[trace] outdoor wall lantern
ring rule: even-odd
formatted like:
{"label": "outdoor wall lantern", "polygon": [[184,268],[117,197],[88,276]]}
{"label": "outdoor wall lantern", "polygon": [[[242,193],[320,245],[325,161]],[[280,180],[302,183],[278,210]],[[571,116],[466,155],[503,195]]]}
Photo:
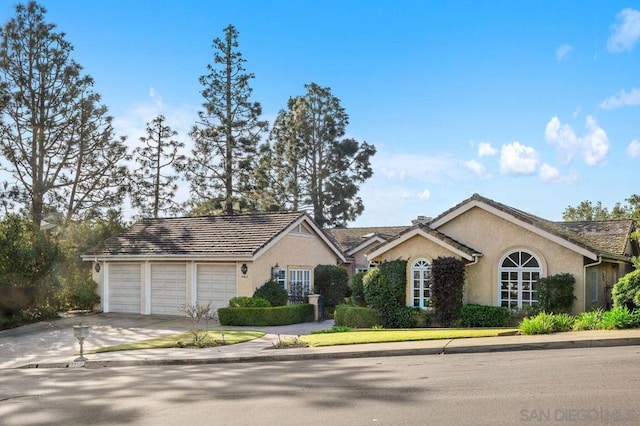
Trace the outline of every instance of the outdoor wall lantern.
{"label": "outdoor wall lantern", "polygon": [[83,345],[84,339],[89,336],[89,326],[83,325],[81,321],[80,324],[76,326],[73,326],[74,334],[75,338],[79,341],[80,345],[80,357],[76,358],[74,362],[83,362],[87,360],[83,355]]}
{"label": "outdoor wall lantern", "polygon": [[242,265],[240,269],[242,274],[245,275],[246,275],[248,271],[248,267],[246,263],[242,264]]}
{"label": "outdoor wall lantern", "polygon": [[275,281],[278,277],[281,269],[278,263],[276,263],[271,269],[271,278]]}
{"label": "outdoor wall lantern", "polygon": [[100,272],[101,267],[99,263],[96,262],[94,265],[94,268],[96,272]]}

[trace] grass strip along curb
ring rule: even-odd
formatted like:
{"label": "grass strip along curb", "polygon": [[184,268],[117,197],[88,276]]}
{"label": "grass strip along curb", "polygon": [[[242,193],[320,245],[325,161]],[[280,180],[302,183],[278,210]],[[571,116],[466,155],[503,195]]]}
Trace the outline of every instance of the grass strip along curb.
{"label": "grass strip along curb", "polygon": [[514,328],[466,329],[446,329],[410,329],[388,330],[361,330],[331,333],[318,333],[309,335],[301,336],[302,341],[314,347],[358,344],[399,342],[410,341],[431,340],[454,339],[480,337],[491,337],[503,335],[515,334],[519,331]]}
{"label": "grass strip along curb", "polygon": [[[193,333],[189,332],[182,332],[184,333],[175,334],[149,339],[99,348],[94,350],[85,351],[86,354],[91,354],[121,351],[152,349],[189,347],[193,341]],[[213,331],[209,330],[203,338],[206,346],[211,346],[228,345],[240,343],[256,339],[264,336],[265,332],[253,331],[218,331],[220,330]]]}

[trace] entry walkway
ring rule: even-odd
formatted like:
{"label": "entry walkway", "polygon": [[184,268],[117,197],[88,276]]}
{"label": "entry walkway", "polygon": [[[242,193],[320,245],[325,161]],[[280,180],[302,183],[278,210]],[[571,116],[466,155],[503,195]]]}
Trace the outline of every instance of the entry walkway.
{"label": "entry walkway", "polygon": [[[640,329],[626,330],[569,332],[535,336],[506,336],[462,339],[370,344],[310,348],[273,349],[274,344],[279,340],[307,334],[314,330],[330,329],[333,324],[332,320],[277,327],[211,327],[221,329],[247,329],[265,331],[265,337],[240,344],[200,349],[183,349],[177,348],[114,352],[87,355],[88,360],[84,366],[90,368],[154,365],[179,365],[242,362],[270,362],[307,359],[312,360],[343,358],[462,353],[548,349],[635,345],[640,345]],[[72,362],[78,356],[79,346],[73,335],[72,326],[81,323],[90,327],[90,336],[85,343],[85,350],[155,337],[188,330],[188,324],[185,318],[115,314],[98,314],[49,321],[0,332],[0,368],[16,368],[25,367],[36,368],[77,366]]]}

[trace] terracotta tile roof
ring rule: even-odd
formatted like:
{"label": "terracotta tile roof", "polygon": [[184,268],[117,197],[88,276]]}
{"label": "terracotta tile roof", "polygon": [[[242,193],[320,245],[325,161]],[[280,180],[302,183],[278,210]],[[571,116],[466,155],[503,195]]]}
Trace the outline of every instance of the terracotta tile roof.
{"label": "terracotta tile roof", "polygon": [[387,240],[410,228],[410,226],[389,226],[385,227],[366,227],[344,228],[336,228],[326,229],[326,232],[331,235],[333,239],[341,250],[345,253],[366,241],[366,240],[375,236],[379,236],[385,240]]}
{"label": "terracotta tile roof", "polygon": [[124,232],[108,239],[102,244],[88,252],[84,256],[115,255],[200,255],[223,256],[251,256],[281,233],[291,224],[306,214],[298,212],[255,214],[246,215],[143,219]]}
{"label": "terracotta tile roof", "polygon": [[559,222],[559,225],[564,227],[579,235],[601,251],[622,256],[625,255],[625,251],[630,233],[634,230],[633,220],[593,221]]}
{"label": "terracotta tile roof", "polygon": [[[583,222],[582,229],[591,229],[591,232],[579,231],[580,226],[574,226],[569,222],[553,222],[503,204],[474,193],[473,196],[441,214],[429,223],[433,223],[466,204],[472,201],[480,201],[510,215],[519,220],[564,239],[578,246],[601,255],[607,255],[624,256],[622,241],[626,242],[632,226],[632,221],[621,221],[627,225],[613,226],[596,226],[596,222]],[[606,241],[614,235],[616,241]],[[625,227],[628,232],[623,235]],[[586,224],[591,223],[591,228]]]}

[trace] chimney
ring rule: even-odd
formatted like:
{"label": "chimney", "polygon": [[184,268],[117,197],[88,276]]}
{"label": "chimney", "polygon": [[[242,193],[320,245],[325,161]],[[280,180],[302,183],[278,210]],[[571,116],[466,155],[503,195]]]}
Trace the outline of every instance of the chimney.
{"label": "chimney", "polygon": [[422,215],[418,215],[416,219],[412,220],[412,224],[413,226],[418,225],[424,225],[429,223],[432,219],[433,218],[426,216]]}

